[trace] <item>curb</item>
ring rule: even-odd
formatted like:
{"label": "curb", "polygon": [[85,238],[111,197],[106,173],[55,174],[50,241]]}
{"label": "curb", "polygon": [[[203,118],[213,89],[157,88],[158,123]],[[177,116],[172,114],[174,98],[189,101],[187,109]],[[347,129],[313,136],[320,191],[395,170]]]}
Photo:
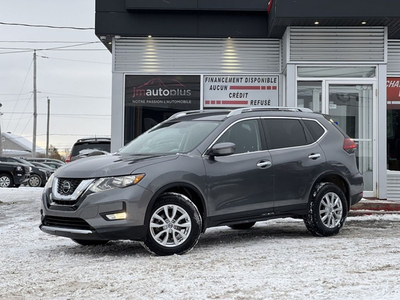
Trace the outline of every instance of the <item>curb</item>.
{"label": "curb", "polygon": [[358,203],[352,206],[348,216],[357,216],[377,214],[400,214],[400,201],[383,200],[371,199],[366,199],[364,198]]}

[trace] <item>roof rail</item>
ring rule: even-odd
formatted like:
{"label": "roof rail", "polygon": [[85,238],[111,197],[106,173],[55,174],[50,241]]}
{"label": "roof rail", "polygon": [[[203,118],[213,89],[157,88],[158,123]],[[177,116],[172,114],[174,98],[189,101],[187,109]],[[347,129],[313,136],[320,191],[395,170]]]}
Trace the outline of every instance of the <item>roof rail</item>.
{"label": "roof rail", "polygon": [[229,117],[237,115],[248,112],[259,111],[284,111],[303,112],[313,112],[311,109],[298,107],[291,107],[273,106],[269,106],[267,107],[249,107],[239,108],[232,111],[228,114],[228,118]]}
{"label": "roof rail", "polygon": [[206,110],[197,110],[183,111],[173,114],[170,118],[169,116],[168,120],[176,119],[185,116],[198,113],[214,113],[223,112],[227,113],[231,111],[230,110],[222,109],[210,109]]}
{"label": "roof rail", "polygon": [[77,142],[93,141],[100,141],[111,140],[111,138],[107,137],[90,137],[88,138],[82,138],[77,140]]}

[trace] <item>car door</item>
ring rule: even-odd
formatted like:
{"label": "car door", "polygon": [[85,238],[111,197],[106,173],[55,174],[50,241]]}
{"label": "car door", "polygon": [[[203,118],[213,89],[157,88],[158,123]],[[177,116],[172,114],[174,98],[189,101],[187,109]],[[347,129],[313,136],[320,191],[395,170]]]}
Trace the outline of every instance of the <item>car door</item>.
{"label": "car door", "polygon": [[319,145],[313,138],[300,118],[263,118],[262,123],[267,136],[267,146],[270,151],[274,181],[274,192],[275,196],[274,203],[274,213],[281,213],[285,211],[292,211],[296,209],[306,209],[310,191],[316,179],[323,171],[326,160],[324,153]]}
{"label": "car door", "polygon": [[206,180],[208,187],[209,216],[216,221],[217,220],[231,219],[235,217],[240,218],[248,216],[265,215],[265,213],[273,211],[273,192],[272,173],[270,169],[271,159],[269,152],[265,150],[265,143],[262,139],[260,120],[257,118],[238,121],[230,126],[213,144],[225,142],[233,142],[236,146],[235,153],[231,155],[215,157],[205,157]]}

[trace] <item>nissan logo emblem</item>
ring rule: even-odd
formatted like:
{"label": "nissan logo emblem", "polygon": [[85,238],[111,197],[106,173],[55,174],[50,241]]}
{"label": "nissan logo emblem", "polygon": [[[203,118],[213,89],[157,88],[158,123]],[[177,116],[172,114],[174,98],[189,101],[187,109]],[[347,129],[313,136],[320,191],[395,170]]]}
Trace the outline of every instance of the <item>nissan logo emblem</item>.
{"label": "nissan logo emblem", "polygon": [[61,188],[63,193],[67,194],[70,190],[71,189],[71,185],[70,182],[66,181],[65,180],[62,184]]}

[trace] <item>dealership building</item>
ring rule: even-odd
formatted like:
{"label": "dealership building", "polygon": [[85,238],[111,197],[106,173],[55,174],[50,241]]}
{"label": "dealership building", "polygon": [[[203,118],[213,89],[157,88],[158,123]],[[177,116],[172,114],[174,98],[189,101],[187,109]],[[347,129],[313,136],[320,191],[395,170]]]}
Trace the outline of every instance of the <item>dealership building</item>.
{"label": "dealership building", "polygon": [[382,199],[400,200],[400,1],[386,0],[338,0],[332,1],[310,0],[250,0],[96,0],[96,35],[112,53],[112,150],[116,150],[140,134],[178,111],[219,108],[235,108],[247,106],[277,106],[304,107],[329,115],[358,145],[357,161],[365,183],[364,196]]}

